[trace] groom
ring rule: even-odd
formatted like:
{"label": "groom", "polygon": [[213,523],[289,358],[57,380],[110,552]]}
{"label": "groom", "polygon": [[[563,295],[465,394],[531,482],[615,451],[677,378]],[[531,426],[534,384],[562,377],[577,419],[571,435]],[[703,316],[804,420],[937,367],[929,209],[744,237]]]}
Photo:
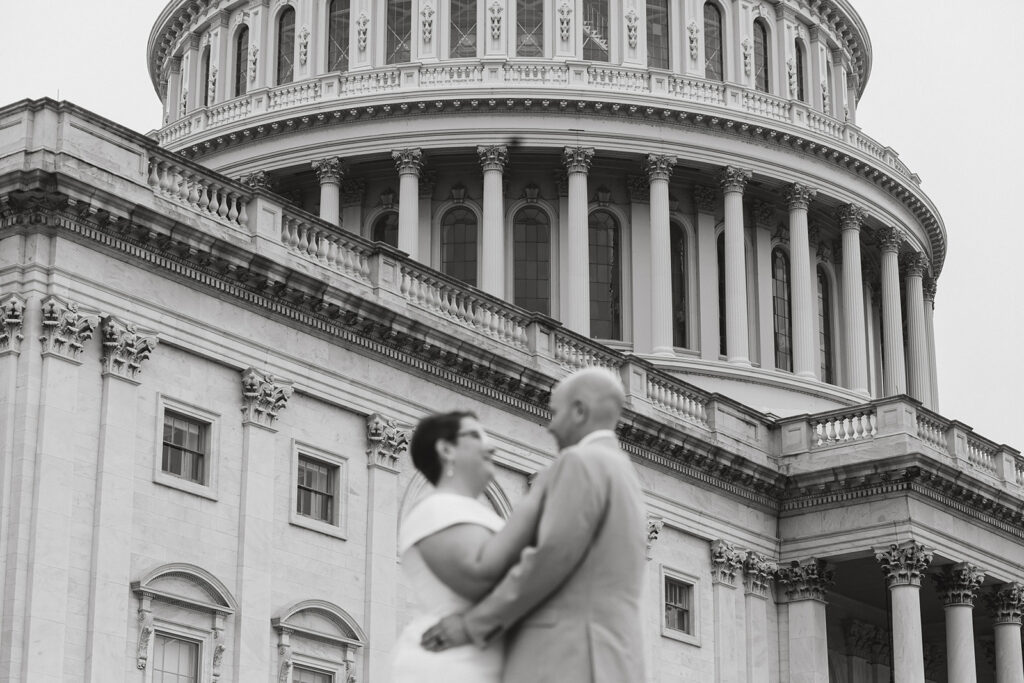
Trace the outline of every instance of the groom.
{"label": "groom", "polygon": [[544,501],[535,543],[523,551],[519,560],[493,590],[465,614],[450,615],[424,633],[422,646],[435,651],[471,642],[482,648],[497,635],[508,631],[503,683],[619,683],[644,680],[641,611],[642,574],[645,562],[644,501],[638,477],[628,456],[619,449],[614,430],[622,412],[625,397],[620,379],[604,369],[588,368],[570,375],[557,385],[550,396],[551,421],[549,427],[561,450],[559,459],[534,484]]}

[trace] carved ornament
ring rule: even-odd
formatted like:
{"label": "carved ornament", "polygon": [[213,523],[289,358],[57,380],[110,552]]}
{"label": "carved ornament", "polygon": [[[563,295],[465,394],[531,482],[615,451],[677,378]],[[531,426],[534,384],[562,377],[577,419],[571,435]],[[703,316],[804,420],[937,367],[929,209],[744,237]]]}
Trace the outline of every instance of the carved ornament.
{"label": "carved ornament", "polygon": [[842,229],[845,230],[849,229],[860,230],[866,217],[866,212],[862,207],[852,204],[843,204],[838,210],[837,215]]}
{"label": "carved ornament", "polygon": [[667,182],[670,178],[677,161],[676,156],[649,154],[644,163],[644,167],[650,181],[662,180]]}
{"label": "carved ornament", "polygon": [[1024,586],[1020,583],[1015,582],[1004,584],[988,595],[987,601],[990,609],[994,613],[995,624],[1011,624],[1020,625],[1022,621],[1022,610],[1024,610]]}
{"label": "carved ornament", "polygon": [[356,22],[357,30],[357,45],[360,52],[366,51],[367,46],[368,36],[369,18],[365,12],[361,12]]}
{"label": "carved ornament", "polygon": [[650,198],[650,183],[648,177],[641,175],[631,174],[626,176],[626,184],[628,197],[631,202],[648,202]]}
{"label": "carved ornament", "polygon": [[799,183],[793,183],[785,190],[785,200],[789,210],[807,210],[810,204],[816,196],[817,190]]}
{"label": "carved ornament", "polygon": [[342,168],[341,159],[337,157],[331,157],[312,161],[311,166],[316,173],[320,184],[332,183],[339,184],[344,174]]}
{"label": "carved ornament", "polygon": [[767,202],[755,201],[752,210],[755,224],[768,227],[775,221],[776,211],[774,204]]}
{"label": "carved ornament", "polygon": [[248,174],[241,179],[241,182],[253,189],[271,191],[273,184],[273,180],[268,172],[261,170],[257,170]]}
{"label": "carved ornament", "polygon": [[482,168],[484,172],[491,171],[495,171],[502,172],[507,164],[508,160],[508,149],[506,145],[490,145],[486,146],[478,146],[477,151]]}
{"label": "carved ornament", "polygon": [[778,565],[762,554],[749,550],[743,560],[744,582],[745,592],[766,598],[770,582],[778,570]]}
{"label": "carved ornament", "polygon": [[638,42],[638,30],[639,16],[634,8],[632,8],[625,14],[627,37],[628,44],[631,49],[636,49]]}
{"label": "carved ornament", "polygon": [[278,648],[278,652],[280,660],[279,667],[279,675],[278,679],[279,683],[289,683],[293,666],[291,645],[285,644],[280,644]]}
{"label": "carved ornament", "polygon": [[711,570],[713,583],[721,583],[734,586],[737,572],[743,567],[745,553],[726,541],[719,539],[711,544]]}
{"label": "carved ornament", "polygon": [[921,577],[930,564],[933,558],[933,552],[922,545],[912,540],[897,544],[891,544],[886,548],[875,552],[875,558],[880,564],[889,588],[905,585],[921,586]]}
{"label": "carved ornament", "polygon": [[796,98],[798,91],[796,68],[794,58],[790,57],[786,62],[789,93],[791,98]]}
{"label": "carved ornament", "polygon": [[420,198],[432,198],[437,183],[435,170],[423,168],[420,173],[418,184],[418,194]]}
{"label": "carved ornament", "polygon": [[308,59],[310,32],[308,28],[304,26],[299,33],[299,61],[300,65],[305,65]]}
{"label": "carved ornament", "polygon": [[7,351],[19,351],[21,342],[24,338],[22,333],[26,303],[25,299],[18,295],[13,293],[0,298],[0,353]]}
{"label": "carved ornament", "polygon": [[941,596],[945,606],[961,605],[972,606],[986,574],[971,563],[960,563],[945,568],[939,573],[931,575],[937,590]]}
{"label": "carved ornament", "polygon": [[102,319],[101,328],[103,353],[101,361],[104,373],[135,381],[141,369],[142,363],[148,359],[157,346],[158,341],[155,335],[142,332],[133,324],[124,322],[112,316]]}
{"label": "carved ornament", "polygon": [[207,101],[209,105],[213,105],[215,100],[216,92],[217,77],[218,71],[216,65],[211,65],[207,89]]}
{"label": "carved ornament", "polygon": [[573,10],[571,5],[567,0],[563,0],[558,9],[558,17],[560,38],[564,43],[570,40],[572,32],[572,14]]}
{"label": "carved ornament", "polygon": [[559,197],[566,197],[568,194],[568,178],[567,171],[564,169],[556,169],[553,173],[556,192]]}
{"label": "carved ornament", "polygon": [[499,40],[501,36],[502,26],[502,17],[504,9],[502,3],[498,0],[494,0],[488,8],[489,14],[490,33],[493,40]]}
{"label": "carved ornament", "polygon": [[923,253],[917,251],[906,256],[903,260],[903,265],[906,271],[907,277],[921,277],[928,271],[929,263],[929,258]]}
{"label": "carved ornament", "polygon": [[531,182],[524,187],[521,198],[526,200],[528,203],[537,204],[540,197],[540,187],[534,183]]}
{"label": "carved ornament", "polygon": [[652,557],[652,553],[654,544],[659,537],[664,525],[664,520],[660,516],[648,515],[647,522],[647,533],[646,556],[649,561]]}
{"label": "carved ornament", "polygon": [[786,587],[786,596],[790,601],[813,600],[824,601],[827,588],[834,583],[834,572],[823,560],[812,558],[802,562],[794,561],[788,566],[779,569],[776,576],[777,581]]}
{"label": "carved ornament", "polygon": [[741,44],[742,46],[742,51],[744,71],[745,75],[749,76],[752,74],[753,66],[753,45],[749,37],[745,37]]}
{"label": "carved ornament", "polygon": [[408,431],[399,428],[395,420],[376,413],[367,417],[368,465],[373,466],[380,466],[397,471],[401,457],[408,451],[409,441]]}
{"label": "carved ornament", "polygon": [[218,683],[220,679],[222,671],[223,658],[226,651],[226,647],[223,642],[223,629],[215,627],[213,633],[215,645],[213,651],[211,673],[211,679],[212,683]]}
{"label": "carved ornament", "polygon": [[694,201],[699,212],[714,214],[719,203],[717,190],[709,186],[701,186],[699,185],[694,187]]}
{"label": "carved ornament", "polygon": [[691,60],[697,61],[698,57],[699,38],[700,29],[696,21],[690,21],[687,27],[689,53]]}
{"label": "carved ornament", "polygon": [[258,45],[250,44],[249,49],[249,63],[248,76],[251,83],[255,82],[257,74],[259,47]]}
{"label": "carved ornament", "polygon": [[882,251],[898,253],[901,245],[904,240],[904,235],[902,231],[894,227],[883,227],[877,231],[876,235]]}
{"label": "carved ornament", "polygon": [[888,630],[871,623],[853,619],[846,623],[846,643],[849,654],[869,662],[888,662],[889,658],[890,638]]}
{"label": "carved ornament", "polygon": [[568,173],[588,173],[592,163],[595,152],[594,148],[586,147],[567,147],[563,149],[562,161]]}
{"label": "carved ornament", "polygon": [[925,275],[923,283],[923,289],[924,299],[934,304],[937,291],[937,281],[935,278]]}
{"label": "carved ornament", "polygon": [[823,113],[826,115],[831,115],[831,105],[827,81],[822,80],[820,84],[823,106]]}
{"label": "carved ornament", "polygon": [[418,175],[423,167],[423,157],[421,149],[417,148],[407,148],[399,150],[392,151],[392,158],[396,164],[396,168],[399,174],[411,174]]}
{"label": "carved ornament", "polygon": [[722,171],[720,177],[720,184],[724,192],[743,192],[746,185],[752,176],[752,172],[750,170],[732,166],[727,166]]}
{"label": "carved ornament", "polygon": [[63,300],[55,296],[48,296],[42,303],[43,316],[42,321],[44,335],[40,338],[43,354],[52,353],[75,361],[82,352],[85,343],[92,337],[98,322],[98,316],[81,313],[76,303]]}
{"label": "carved ornament", "polygon": [[346,206],[361,205],[365,192],[365,181],[361,179],[346,179],[341,181],[340,190],[340,201],[342,206]]}
{"label": "carved ornament", "polygon": [[789,237],[790,233],[788,227],[781,223],[779,223],[772,234],[772,243],[779,244],[788,245],[790,240]]}
{"label": "carved ornament", "polygon": [[292,384],[251,367],[242,372],[242,385],[243,421],[247,423],[253,423],[269,428],[277,418],[278,414],[285,408],[293,392]]}
{"label": "carved ornament", "polygon": [[139,633],[137,642],[136,655],[136,665],[138,670],[145,670],[147,666],[149,657],[150,647],[154,631],[153,617],[148,598],[143,600],[143,605],[138,612]]}
{"label": "carved ornament", "polygon": [[434,17],[436,12],[430,3],[425,3],[421,11],[421,23],[422,39],[425,44],[429,44],[432,40],[434,28]]}

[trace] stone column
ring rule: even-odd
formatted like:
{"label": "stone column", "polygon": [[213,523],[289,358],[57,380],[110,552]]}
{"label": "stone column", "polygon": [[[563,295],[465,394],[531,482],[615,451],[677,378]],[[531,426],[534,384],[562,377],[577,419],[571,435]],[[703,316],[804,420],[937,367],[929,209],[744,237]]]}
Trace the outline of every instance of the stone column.
{"label": "stone column", "polygon": [[721,345],[719,324],[720,306],[719,300],[717,242],[715,231],[715,211],[717,204],[717,192],[714,188],[705,186],[695,186],[694,191],[694,202],[696,209],[698,263],[699,275],[699,329],[701,358],[707,360],[719,360]]}
{"label": "stone column", "polygon": [[865,396],[869,395],[866,350],[866,330],[860,244],[860,231],[865,215],[864,211],[859,206],[848,204],[840,209],[839,217],[842,231],[842,306],[845,358],[846,387]]}
{"label": "stone column", "polygon": [[31,479],[35,482],[30,505],[29,543],[27,560],[28,572],[25,590],[24,657],[21,680],[43,683],[59,683],[74,672],[63,670],[68,618],[67,589],[69,579],[70,531],[72,527],[73,478],[75,470],[74,439],[69,437],[79,411],[78,379],[82,353],[87,342],[92,339],[99,317],[82,312],[75,303],[50,295],[42,300],[41,368],[35,466]]}
{"label": "stone column", "polygon": [[784,679],[791,683],[819,683],[829,680],[825,592],[833,582],[834,573],[823,560],[812,558],[803,562],[794,561],[788,566],[779,570],[777,580],[786,587],[785,593],[788,601],[789,629],[789,677]]}
{"label": "stone column", "polygon": [[[4,597],[4,585],[11,580],[18,570],[11,565],[16,565],[17,561],[8,562],[8,546],[11,533],[18,533],[9,527],[16,510],[12,508],[15,480],[15,430],[17,405],[28,403],[24,392],[18,392],[18,365],[24,333],[25,318],[27,303],[24,297],[12,293],[0,296],[0,626],[8,622],[13,607]],[[0,679],[6,674],[7,668],[0,665]]]}
{"label": "stone column", "polygon": [[929,355],[929,372],[931,395],[930,409],[937,412],[940,410],[938,391],[936,353],[935,348],[934,317],[934,310],[936,291],[936,279],[929,277],[925,277],[923,283],[925,322]]}
{"label": "stone column", "polygon": [[931,563],[933,553],[913,540],[897,544],[892,544],[887,548],[876,551],[875,556],[881,567],[891,593],[894,683],[924,683],[925,679],[920,600],[921,575]]}
{"label": "stone column", "polygon": [[397,631],[396,618],[396,590],[398,566],[397,548],[398,506],[398,478],[400,463],[408,448],[408,433],[398,427],[394,419],[375,414],[367,417],[367,455],[368,479],[367,518],[366,581],[364,620],[368,641],[364,677],[368,681],[387,681],[391,679],[390,658]]}
{"label": "stone column", "polygon": [[1022,658],[1021,635],[1022,611],[1024,607],[1024,585],[1016,582],[1000,586],[990,598],[990,604],[994,612],[994,627],[996,671],[996,683],[1024,683],[1024,658]]}
{"label": "stone column", "polygon": [[267,373],[250,367],[241,373],[241,391],[243,444],[242,449],[242,475],[239,517],[236,587],[239,610],[236,616],[234,669],[238,680],[252,681],[265,680],[271,665],[270,660],[272,644],[269,625],[275,600],[272,590],[272,567],[270,562],[273,546],[274,508],[274,463],[279,450],[274,423],[279,413],[284,410],[293,392],[292,384]]}
{"label": "stone column", "polygon": [[590,337],[589,217],[588,212],[587,189],[588,174],[594,155],[594,148],[566,147],[563,151],[563,160],[568,176],[568,218],[567,241],[562,247],[567,251],[566,267],[561,283],[566,293],[565,300],[566,304],[561,313],[563,325],[584,336]]}
{"label": "stone column", "polygon": [[650,245],[651,255],[649,279],[650,288],[651,342],[653,353],[674,356],[673,333],[673,319],[671,281],[671,254],[669,194],[669,180],[677,160],[675,156],[648,154],[645,165],[650,185]]}
{"label": "stone column", "polygon": [[399,200],[399,225],[398,248],[406,253],[415,260],[420,260],[418,245],[419,205],[418,180],[423,163],[421,149],[407,148],[392,152],[392,157],[395,162],[400,177]]}
{"label": "stone column", "polygon": [[745,654],[742,640],[736,637],[737,611],[736,574],[742,569],[745,554],[726,541],[718,540],[711,544],[711,562],[715,640],[715,683],[740,683],[741,659]]}
{"label": "stone column", "polygon": [[974,601],[985,575],[974,566],[968,563],[961,563],[945,568],[943,572],[933,576],[938,591],[943,600],[945,613],[946,630],[947,680],[962,683],[976,683],[976,673],[973,616]]}
{"label": "stone column", "polygon": [[326,159],[314,160],[311,165],[318,177],[320,185],[320,218],[333,225],[341,227],[340,203],[340,190],[343,173],[341,166],[341,160],[337,157],[324,158]]}
{"label": "stone column", "polygon": [[503,171],[508,161],[508,148],[504,145],[478,146],[477,151],[483,171],[483,216],[481,234],[480,288],[487,293],[505,299],[505,269],[506,255],[504,233]]}
{"label": "stone column", "polygon": [[922,402],[926,407],[930,407],[931,401],[929,349],[925,319],[925,306],[923,288],[923,277],[928,267],[928,259],[924,254],[916,253],[905,260],[906,278],[905,282],[907,305],[907,323],[909,351],[909,390],[912,397]]}
{"label": "stone column", "polygon": [[883,391],[885,396],[892,396],[906,393],[906,377],[901,296],[899,284],[899,251],[903,238],[902,232],[896,228],[883,228],[879,233],[881,252],[882,319],[884,340],[883,357]]}
{"label": "stone column", "polygon": [[758,323],[756,331],[758,352],[757,358],[760,368],[767,370],[776,369],[773,300],[773,279],[772,260],[773,242],[777,237],[788,242],[788,232],[783,235],[776,217],[776,208],[773,204],[765,202],[755,202],[753,208],[755,244],[754,248],[756,305]]}
{"label": "stone column", "polygon": [[110,680],[110,663],[123,656],[126,621],[130,612],[125,588],[131,581],[132,518],[137,428],[136,416],[138,376],[142,366],[158,344],[155,335],[140,330],[134,325],[111,316],[103,319],[100,326],[103,347],[99,437],[91,562],[85,680],[89,682],[105,682]]}
{"label": "stone column", "polygon": [[769,652],[767,608],[767,598],[771,579],[778,570],[777,565],[761,554],[748,550],[743,564],[744,578],[745,625],[746,683],[766,683],[770,680],[769,665],[771,659]]}
{"label": "stone column", "polygon": [[726,347],[728,362],[741,365],[749,365],[749,341],[747,325],[747,300],[743,202],[743,191],[753,172],[748,170],[730,166],[724,169],[721,175],[721,185],[724,196],[725,231]]}
{"label": "stone column", "polygon": [[797,376],[813,379],[817,376],[816,365],[818,345],[815,333],[816,305],[817,301],[815,283],[811,278],[812,268],[808,230],[808,208],[817,191],[800,184],[793,184],[786,190],[786,199],[789,210],[791,299],[793,342],[793,369]]}

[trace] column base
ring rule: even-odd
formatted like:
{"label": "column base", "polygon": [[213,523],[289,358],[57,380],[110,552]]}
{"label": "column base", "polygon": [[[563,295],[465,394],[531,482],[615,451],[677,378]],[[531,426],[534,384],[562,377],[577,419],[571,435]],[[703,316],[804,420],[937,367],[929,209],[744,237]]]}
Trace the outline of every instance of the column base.
{"label": "column base", "polygon": [[671,346],[665,347],[666,346],[654,347],[652,355],[658,356],[671,357],[676,357],[675,348]]}

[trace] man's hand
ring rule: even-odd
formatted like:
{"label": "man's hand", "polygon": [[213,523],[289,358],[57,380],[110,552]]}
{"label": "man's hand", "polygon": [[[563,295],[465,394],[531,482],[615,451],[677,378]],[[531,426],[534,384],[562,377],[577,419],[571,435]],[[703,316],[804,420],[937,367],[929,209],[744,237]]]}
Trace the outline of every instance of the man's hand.
{"label": "man's hand", "polygon": [[421,646],[430,651],[437,652],[469,643],[470,639],[462,614],[454,614],[446,617],[426,631],[421,638]]}

